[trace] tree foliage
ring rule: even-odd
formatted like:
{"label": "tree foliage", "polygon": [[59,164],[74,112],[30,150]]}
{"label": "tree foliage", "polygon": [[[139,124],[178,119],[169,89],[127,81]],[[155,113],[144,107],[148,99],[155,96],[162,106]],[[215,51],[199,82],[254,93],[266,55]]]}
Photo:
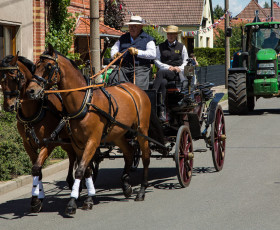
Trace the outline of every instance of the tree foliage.
{"label": "tree foliage", "polygon": [[215,7],[213,12],[214,16],[214,19],[218,19],[222,17],[224,15],[224,11],[220,5],[216,5],[216,7]]}
{"label": "tree foliage", "polygon": [[70,4],[70,0],[49,0],[49,15],[48,32],[45,39],[46,47],[49,42],[54,48],[67,57],[73,59],[79,59],[79,54],[74,54],[69,52],[71,49],[74,39],[74,33],[76,26],[76,18],[72,14],[68,12],[67,8]]}
{"label": "tree foliage", "polygon": [[125,5],[122,0],[105,0],[105,5],[104,20],[104,24],[109,26],[118,30],[122,28],[124,22],[125,14],[123,8]]}
{"label": "tree foliage", "polygon": [[[241,23],[237,25],[235,25],[232,29],[232,37],[230,37],[230,47],[235,48],[241,48],[241,27],[243,24]],[[225,33],[223,29],[217,28],[217,31],[215,36],[214,45],[215,48],[224,48],[225,46]]]}
{"label": "tree foliage", "polygon": [[263,8],[270,8],[270,4],[269,6],[268,2],[265,2],[263,6]]}
{"label": "tree foliage", "polygon": [[157,30],[157,29],[152,26],[147,26],[143,28],[144,31],[155,39],[156,45],[158,45],[163,42],[165,41],[165,40],[164,36],[161,35]]}

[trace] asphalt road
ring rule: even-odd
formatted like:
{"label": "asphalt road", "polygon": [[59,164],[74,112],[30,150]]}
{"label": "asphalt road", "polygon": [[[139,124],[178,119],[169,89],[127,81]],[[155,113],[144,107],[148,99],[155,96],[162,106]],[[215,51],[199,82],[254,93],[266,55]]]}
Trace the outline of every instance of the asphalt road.
{"label": "asphalt road", "polygon": [[[167,229],[236,230],[279,229],[280,221],[280,102],[278,98],[266,100],[261,98],[257,103],[256,111],[246,116],[230,116],[225,109],[226,120],[227,144],[225,163],[223,170],[218,173],[214,170],[210,151],[195,154],[194,165],[194,175],[189,187],[184,189],[179,188],[175,170],[175,162],[171,159],[160,160],[152,159],[150,166],[150,183],[144,202],[137,202],[133,201],[135,193],[131,199],[125,199],[120,188],[120,178],[122,171],[123,159],[102,161],[98,179],[96,184],[98,204],[94,205],[93,210],[85,211],[80,209],[86,191],[83,192],[83,197],[78,203],[79,208],[74,218],[68,218],[63,214],[69,198],[70,191],[66,187],[65,179],[67,171],[62,171],[53,176],[44,179],[46,195],[42,212],[38,214],[29,213],[31,185],[26,186],[4,195],[0,196],[0,230],[35,229],[56,229],[63,230],[80,229]],[[132,175],[133,189],[137,190],[141,175],[141,169]],[[194,142],[194,148],[205,148],[203,140]]]}

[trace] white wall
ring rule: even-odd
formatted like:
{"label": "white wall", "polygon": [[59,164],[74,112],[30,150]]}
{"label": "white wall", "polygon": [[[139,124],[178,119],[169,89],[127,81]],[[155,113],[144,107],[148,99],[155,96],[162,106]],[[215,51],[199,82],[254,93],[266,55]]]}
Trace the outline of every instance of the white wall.
{"label": "white wall", "polygon": [[19,53],[19,55],[24,56],[33,61],[33,0],[0,0],[0,24],[5,25],[17,25],[19,29],[17,30],[16,49]]}
{"label": "white wall", "polygon": [[[198,47],[208,47],[213,48],[213,28],[209,31],[205,33],[200,33],[198,36]],[[204,28],[208,28],[211,24],[212,26],[212,19],[211,15],[210,4],[209,0],[205,0],[204,5],[203,17],[206,18],[207,18],[206,25],[206,27]],[[209,44],[207,44],[207,39],[209,42]],[[201,26],[200,29],[203,29]]]}

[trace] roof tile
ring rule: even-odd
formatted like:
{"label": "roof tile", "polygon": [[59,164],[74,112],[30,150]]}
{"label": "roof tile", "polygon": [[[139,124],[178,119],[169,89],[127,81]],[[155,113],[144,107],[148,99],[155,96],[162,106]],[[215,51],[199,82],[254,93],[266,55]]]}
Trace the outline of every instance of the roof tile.
{"label": "roof tile", "polygon": [[[78,24],[75,30],[75,34],[90,34],[90,22],[88,18],[79,18]],[[124,33],[120,31],[110,27],[106,25],[103,24],[105,23],[100,22],[99,25],[99,29],[101,34],[106,34],[120,36]]]}
{"label": "roof tile", "polygon": [[200,25],[202,18],[203,6],[204,0],[141,0],[139,1],[135,0],[123,0],[125,5],[126,13],[125,23],[129,21],[131,15],[129,15],[127,11],[140,16],[149,23],[152,24],[164,26],[167,25]]}

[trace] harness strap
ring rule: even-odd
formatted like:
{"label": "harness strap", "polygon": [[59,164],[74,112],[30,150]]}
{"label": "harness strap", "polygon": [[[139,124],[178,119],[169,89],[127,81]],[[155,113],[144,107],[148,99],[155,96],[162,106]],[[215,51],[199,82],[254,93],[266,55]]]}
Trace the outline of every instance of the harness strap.
{"label": "harness strap", "polygon": [[140,127],[140,123],[139,112],[137,106],[137,105],[134,98],[131,94],[126,88],[121,85],[117,85],[118,87],[126,91],[131,97],[134,103],[136,109],[138,121],[138,129]]}
{"label": "harness strap", "polygon": [[129,131],[134,135],[138,135],[143,137],[152,142],[160,146],[165,149],[166,149],[166,146],[163,145],[157,141],[149,137],[126,125],[119,122],[113,117],[109,114],[104,111],[95,105],[93,104],[88,104],[91,106],[99,113],[107,119],[113,124],[125,129]]}

